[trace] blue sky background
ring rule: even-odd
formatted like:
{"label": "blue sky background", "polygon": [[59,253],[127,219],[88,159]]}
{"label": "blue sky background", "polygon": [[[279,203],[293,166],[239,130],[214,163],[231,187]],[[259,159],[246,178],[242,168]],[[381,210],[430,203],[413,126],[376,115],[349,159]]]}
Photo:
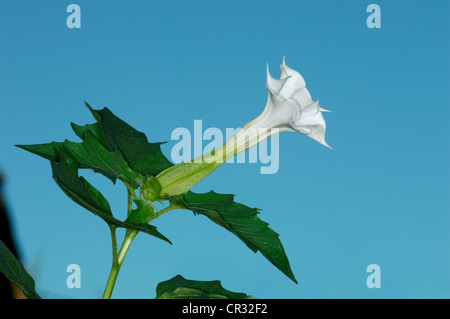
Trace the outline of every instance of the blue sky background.
{"label": "blue sky background", "polygon": [[[274,77],[278,77],[281,59],[304,76],[312,97],[333,113],[326,113],[328,149],[304,135],[284,132],[280,137],[280,170],[274,175],[259,175],[259,164],[226,164],[193,188],[197,192],[236,193],[235,201],[262,209],[260,217],[279,233],[299,285],[294,284],[259,253],[253,254],[240,240],[204,217],[185,211],[169,212],[154,223],[172,241],[173,245],[140,233],[132,245],[118,278],[113,298],[154,298],[156,284],[179,274],[195,280],[221,280],[224,287],[261,298],[450,298],[449,101],[449,17],[449,1],[375,1],[381,8],[381,30],[366,27],[368,1],[73,1],[81,7],[81,30],[66,27],[68,1],[3,1],[0,12],[0,132],[1,168],[6,178],[4,189],[13,228],[23,261],[36,281],[37,291],[45,298],[100,298],[111,266],[110,234],[105,223],[67,198],[52,179],[50,162],[12,146],[76,139],[69,122],[81,125],[95,122],[83,103],[84,99],[97,109],[105,107],[146,135],[150,141],[169,141],[162,148],[167,157],[176,141],[170,141],[171,131],[179,126],[193,129],[194,119],[201,119],[204,127],[237,128],[260,113],[266,102],[265,72],[267,62]],[[83,174],[106,195],[116,215],[123,219],[126,208],[125,188],[87,170]],[[81,266],[81,289],[66,288],[67,266],[74,263]],[[366,285],[368,264],[381,266],[381,289],[369,289]]]}

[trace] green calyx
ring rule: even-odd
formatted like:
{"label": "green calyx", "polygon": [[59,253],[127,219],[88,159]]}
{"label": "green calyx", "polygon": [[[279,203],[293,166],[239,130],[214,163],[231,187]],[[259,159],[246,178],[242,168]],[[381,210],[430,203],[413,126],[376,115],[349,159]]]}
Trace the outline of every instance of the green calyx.
{"label": "green calyx", "polygon": [[224,163],[215,162],[211,163],[203,162],[199,163],[193,162],[188,162],[186,163],[182,163],[171,167],[165,170],[156,176],[156,182],[158,182],[161,187],[160,194],[164,196],[170,196],[182,194],[188,190]]}
{"label": "green calyx", "polygon": [[149,201],[153,202],[158,198],[161,193],[162,188],[159,182],[152,176],[146,176],[140,190],[140,194],[141,198],[143,198]]}

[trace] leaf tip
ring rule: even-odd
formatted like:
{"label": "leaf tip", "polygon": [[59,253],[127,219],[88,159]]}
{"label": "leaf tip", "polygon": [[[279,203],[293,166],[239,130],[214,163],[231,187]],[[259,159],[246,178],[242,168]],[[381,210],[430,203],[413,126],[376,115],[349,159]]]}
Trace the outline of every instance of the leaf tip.
{"label": "leaf tip", "polygon": [[100,119],[101,119],[99,115],[90,105],[90,104],[85,101],[84,102],[85,106],[87,107],[92,114],[95,119],[95,120],[100,121]]}
{"label": "leaf tip", "polygon": [[85,105],[88,109],[92,110],[91,106],[89,105],[90,104],[85,101],[83,101]]}

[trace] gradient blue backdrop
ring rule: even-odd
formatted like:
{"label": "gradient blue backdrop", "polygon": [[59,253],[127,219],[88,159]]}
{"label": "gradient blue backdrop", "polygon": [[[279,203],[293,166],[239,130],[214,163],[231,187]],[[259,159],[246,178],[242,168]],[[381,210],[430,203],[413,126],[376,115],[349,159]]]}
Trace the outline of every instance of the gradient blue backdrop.
{"label": "gradient blue backdrop", "polygon": [[[450,298],[449,103],[449,1],[375,1],[381,8],[381,30],[366,27],[368,1],[50,1],[3,1],[0,10],[0,131],[1,169],[6,176],[5,193],[15,235],[24,263],[36,280],[37,290],[44,298],[98,298],[102,294],[111,263],[110,235],[106,223],[70,201],[52,180],[50,162],[12,146],[75,139],[69,123],[85,124],[94,122],[82,100],[98,109],[106,106],[153,141],[167,141],[162,150],[168,157],[175,142],[170,140],[172,130],[178,127],[193,129],[193,120],[202,119],[204,127],[235,128],[257,116],[266,102],[265,72],[267,62],[275,78],[279,75],[278,67],[284,55],[289,66],[302,72],[312,97],[326,109],[327,141],[335,150],[328,149],[304,135],[284,132],[280,137],[280,169],[276,175],[260,175],[258,164],[225,165],[193,188],[198,192],[214,191],[235,194],[238,202],[263,209],[260,217],[279,233],[299,284],[293,283],[259,254],[252,253],[238,238],[204,218],[182,210],[162,216],[154,225],[173,242],[173,246],[141,233],[132,245],[118,278],[113,298],[154,298],[156,284],[179,274],[191,279],[204,280],[220,279],[226,288],[264,298]],[[124,188],[88,171],[83,175],[104,192],[116,214],[122,218],[126,200]],[[66,7],[72,2],[81,6],[81,29],[68,29]],[[67,266],[74,263],[81,266],[81,289],[66,288]],[[381,266],[381,289],[366,288],[367,266],[374,263]]]}

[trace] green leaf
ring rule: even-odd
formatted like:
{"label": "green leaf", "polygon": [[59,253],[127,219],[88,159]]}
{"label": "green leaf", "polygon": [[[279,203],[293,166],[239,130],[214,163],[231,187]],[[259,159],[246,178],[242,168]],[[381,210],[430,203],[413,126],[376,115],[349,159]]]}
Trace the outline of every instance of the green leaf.
{"label": "green leaf", "polygon": [[129,184],[135,189],[139,187],[144,176],[155,176],[162,171],[174,165],[163,155],[160,147],[161,143],[149,143],[144,133],[138,131],[117,117],[109,109],[93,110],[86,101],[85,104],[98,122],[81,126],[71,123],[72,128],[77,136],[82,139],[82,143],[77,143],[67,140],[63,142],[56,142],[32,145],[15,145],[21,148],[50,160],[59,161],[57,148],[63,147],[78,164],[79,168],[91,169],[105,176],[115,183],[118,178]]}
{"label": "green leaf", "polygon": [[130,222],[136,224],[143,223],[147,223],[157,217],[152,203],[145,199],[139,198],[137,199],[133,199],[134,204],[135,203],[137,207],[136,209],[132,209],[129,215],[126,220],[126,222]]}
{"label": "green leaf", "polygon": [[88,103],[85,103],[97,121],[97,123],[81,127],[72,125],[76,134],[83,139],[87,132],[91,133],[111,151],[120,151],[132,169],[144,175],[148,175],[155,176],[162,171],[173,165],[163,154],[160,147],[161,143],[149,143],[145,134],[138,131],[116,116],[107,108],[100,110],[93,110]]}
{"label": "green leaf", "polygon": [[119,178],[128,182],[135,188],[137,188],[142,178],[130,168],[120,152],[118,151],[110,152],[95,138],[93,134],[88,133],[82,143],[77,143],[66,140],[63,142],[54,142],[45,144],[27,145],[16,145],[19,147],[35,154],[43,157],[51,161],[59,161],[58,155],[59,153],[58,149],[62,149],[69,154],[78,165],[79,168],[83,168],[90,169],[107,177],[114,183]]}
{"label": "green leaf", "polygon": [[116,178],[125,179],[131,183],[136,189],[139,184],[139,180],[143,179],[130,168],[119,151],[109,152],[92,134],[88,134],[82,143],[76,143],[68,141],[65,141],[64,146],[79,164],[79,168],[89,168],[108,177],[114,182]]}
{"label": "green leaf", "polygon": [[35,283],[32,277],[28,273],[25,269],[23,265],[12,253],[4,243],[0,239],[0,271],[12,282],[19,288],[23,291],[26,297],[30,299],[42,299],[35,290]]}
{"label": "green leaf", "polygon": [[160,143],[148,143],[144,134],[137,131],[114,115],[106,108],[100,111],[95,111],[86,103],[97,121],[97,123],[79,126],[72,123],[72,127],[75,133],[83,140],[79,144],[68,140],[43,144],[29,145],[15,145],[21,148],[47,159],[51,162],[54,179],[64,192],[74,201],[103,219],[110,225],[144,232],[171,243],[167,238],[157,231],[153,225],[148,225],[147,221],[156,216],[149,203],[136,199],[137,208],[133,210],[127,220],[123,222],[113,217],[109,204],[102,194],[83,178],[78,176],[78,169],[90,169],[107,177],[114,183],[120,178],[127,186],[136,189],[142,184],[144,179],[143,174],[155,174],[172,165],[164,156],[159,147]]}
{"label": "green leaf", "polygon": [[79,126],[73,123],[70,123],[73,130],[77,136],[81,138],[81,140],[85,140],[88,134],[90,134],[94,136],[100,143],[101,144],[107,148],[107,143],[105,139],[104,135],[98,123],[90,124],[88,124],[84,126]]}
{"label": "green leaf", "polygon": [[268,223],[262,221],[258,216],[258,209],[248,207],[242,204],[234,202],[234,195],[223,194],[219,194],[212,191],[203,194],[199,194],[188,191],[186,194],[167,197],[174,204],[192,211],[196,214],[204,215],[217,224],[223,227],[234,234],[240,239],[255,253],[259,250],[265,258],[292,280],[297,283],[292,271],[288,260],[278,234],[268,227]]}
{"label": "green leaf", "polygon": [[149,224],[143,223],[136,223],[128,221],[123,222],[116,219],[113,222],[116,226],[129,229],[137,230],[163,240],[169,243],[170,244],[172,244],[170,240],[160,233],[155,226]]}
{"label": "green leaf", "polygon": [[78,164],[61,149],[59,157],[59,163],[54,160],[51,160],[52,171],[54,180],[66,194],[70,198],[78,204],[102,218],[107,220],[112,217],[111,207],[105,197],[84,178],[78,176]]}
{"label": "green leaf", "polygon": [[[80,205],[105,220],[108,224],[130,229],[138,230],[151,235],[171,243],[169,240],[158,231],[155,226],[146,224],[144,220],[138,219],[131,219],[123,222],[113,217],[109,204],[105,197],[84,178],[78,176],[78,164],[61,148],[58,157],[60,161],[58,164],[55,160],[51,160],[53,175],[54,179],[67,196]],[[139,206],[135,213],[139,216]]]}
{"label": "green leaf", "polygon": [[156,292],[156,299],[253,299],[254,297],[246,295],[245,293],[240,293],[232,292],[223,288],[220,281],[200,281],[188,280],[179,275],[167,281],[162,282],[157,285]]}

